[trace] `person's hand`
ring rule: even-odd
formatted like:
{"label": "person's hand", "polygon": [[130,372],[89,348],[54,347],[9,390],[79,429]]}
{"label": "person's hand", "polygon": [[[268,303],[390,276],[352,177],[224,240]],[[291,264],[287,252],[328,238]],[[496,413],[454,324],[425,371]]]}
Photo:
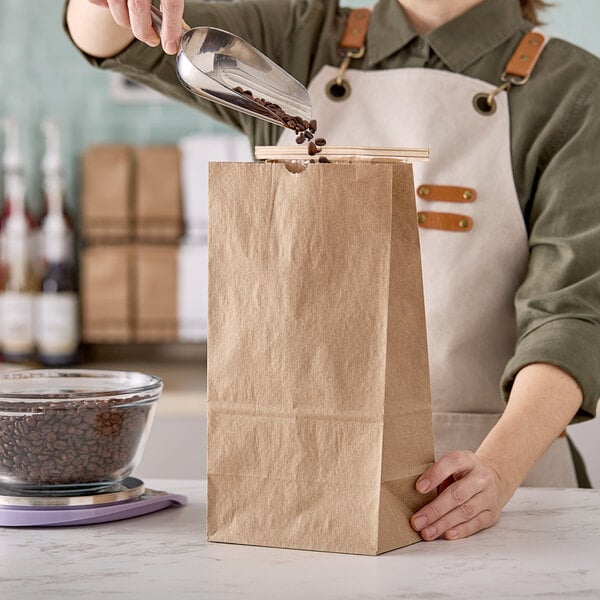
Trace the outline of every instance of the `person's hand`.
{"label": "person's hand", "polygon": [[455,451],[447,454],[423,473],[416,482],[417,491],[425,493],[438,488],[439,495],[411,517],[411,525],[425,541],[431,541],[443,536],[447,540],[461,539],[498,523],[501,509],[504,503],[500,489],[500,478],[495,467],[474,453],[465,451]]}
{"label": "person's hand", "polygon": [[158,46],[162,42],[163,49],[168,54],[175,54],[178,50],[181,37],[184,0],[162,0],[161,5],[161,10],[163,14],[163,21],[160,39],[152,25],[151,14],[150,10],[151,0],[87,0],[92,4],[104,7],[109,9],[115,22],[120,26],[131,29],[135,37],[151,46]]}

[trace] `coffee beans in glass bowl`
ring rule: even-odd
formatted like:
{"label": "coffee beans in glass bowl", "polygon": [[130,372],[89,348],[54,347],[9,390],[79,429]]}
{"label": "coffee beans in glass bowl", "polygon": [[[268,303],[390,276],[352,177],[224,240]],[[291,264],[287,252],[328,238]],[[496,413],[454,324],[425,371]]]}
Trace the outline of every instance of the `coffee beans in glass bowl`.
{"label": "coffee beans in glass bowl", "polygon": [[16,371],[0,374],[0,485],[4,490],[35,495],[63,495],[103,492],[127,477],[139,463],[163,386],[160,378],[135,372],[66,369]]}

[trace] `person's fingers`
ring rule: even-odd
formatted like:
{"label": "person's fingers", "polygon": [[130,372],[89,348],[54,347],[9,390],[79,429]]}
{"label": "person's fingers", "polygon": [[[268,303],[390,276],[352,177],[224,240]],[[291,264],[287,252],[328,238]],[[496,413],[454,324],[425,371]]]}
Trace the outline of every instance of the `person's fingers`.
{"label": "person's fingers", "polygon": [[88,2],[94,5],[99,6],[104,8],[108,8],[108,1],[106,0],[88,0]]}
{"label": "person's fingers", "polygon": [[167,54],[175,54],[178,50],[182,32],[182,25],[184,5],[183,0],[161,0],[161,10],[163,15],[163,19],[161,31],[161,39],[163,48]]}
{"label": "person's fingers", "polygon": [[[428,539],[433,539],[434,536],[433,531],[434,525],[439,522],[447,515],[469,501],[484,489],[478,477],[469,475],[451,484],[447,489],[415,514],[411,519],[412,526],[417,531],[429,530]],[[438,528],[437,535],[439,535],[445,531]],[[471,516],[478,513],[471,513]],[[476,512],[481,512],[482,508]]]}
{"label": "person's fingers", "polygon": [[152,24],[151,13],[151,0],[129,0],[128,4],[129,14],[129,18],[134,36],[147,44],[151,46],[156,46],[160,43],[160,39]]}
{"label": "person's fingers", "polygon": [[426,470],[418,479],[416,483],[416,490],[422,493],[426,493],[434,489],[451,476],[458,475],[467,472],[472,469],[475,463],[475,457],[474,453],[466,451],[454,451],[446,454],[437,462]]}
{"label": "person's fingers", "polygon": [[456,481],[456,480],[453,475],[452,475],[439,485],[437,487],[437,494],[439,495],[453,483]]}
{"label": "person's fingers", "polygon": [[483,491],[476,494],[472,497],[452,510],[443,515],[442,517],[421,529],[420,533],[424,540],[429,541],[436,539],[455,528],[468,522],[485,511],[492,511],[493,507],[493,503],[491,499],[491,494],[487,491]]}
{"label": "person's fingers", "polygon": [[129,17],[129,12],[127,2],[127,0],[107,0],[107,5],[115,22],[122,27],[131,28],[131,25]]}
{"label": "person's fingers", "polygon": [[484,529],[491,527],[498,522],[500,516],[499,513],[489,510],[485,510],[466,522],[456,526],[444,533],[444,538],[448,540],[454,540],[464,538],[474,534]]}

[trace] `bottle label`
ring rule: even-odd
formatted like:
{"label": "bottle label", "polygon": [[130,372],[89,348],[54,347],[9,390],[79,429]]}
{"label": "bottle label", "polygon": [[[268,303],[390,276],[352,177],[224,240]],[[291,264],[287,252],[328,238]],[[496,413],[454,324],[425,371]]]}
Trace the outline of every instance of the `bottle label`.
{"label": "bottle label", "polygon": [[76,294],[72,292],[63,292],[59,293],[42,293],[37,297],[36,339],[39,353],[46,356],[57,355],[69,355],[76,352],[79,342],[78,309],[78,299]]}
{"label": "bottle label", "polygon": [[2,294],[2,305],[0,313],[2,322],[2,348],[4,353],[10,355],[32,355],[34,351],[34,294],[8,291]]}

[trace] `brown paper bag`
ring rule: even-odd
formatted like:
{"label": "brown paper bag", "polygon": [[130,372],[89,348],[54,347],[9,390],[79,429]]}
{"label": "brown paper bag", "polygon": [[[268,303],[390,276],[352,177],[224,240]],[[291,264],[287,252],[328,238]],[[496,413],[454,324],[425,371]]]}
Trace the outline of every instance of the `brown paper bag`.
{"label": "brown paper bag", "polygon": [[180,156],[177,146],[146,146],[136,149],[135,199],[135,227],[137,241],[177,242],[183,234],[183,224],[180,173]]}
{"label": "brown paper bag", "polygon": [[280,163],[215,163],[209,169],[208,502],[207,537],[213,541],[374,555],[420,540],[409,524],[410,515],[431,499],[414,491],[415,480],[434,459],[425,324],[412,167],[407,164],[311,164],[300,174]]}
{"label": "brown paper bag", "polygon": [[133,154],[130,146],[106,144],[89,147],[83,155],[82,168],[82,190],[81,213],[82,236],[88,242],[127,242],[131,236],[133,173]]}
{"label": "brown paper bag", "polygon": [[81,264],[82,340],[88,343],[127,343],[133,341],[132,318],[132,289],[130,273],[132,267],[130,246],[124,245],[86,247],[82,252]]}
{"label": "brown paper bag", "polygon": [[134,275],[135,303],[135,342],[147,342],[151,343],[162,342],[168,343],[178,341],[178,304],[177,259],[178,247],[173,245],[138,245],[136,249],[136,266]]}

